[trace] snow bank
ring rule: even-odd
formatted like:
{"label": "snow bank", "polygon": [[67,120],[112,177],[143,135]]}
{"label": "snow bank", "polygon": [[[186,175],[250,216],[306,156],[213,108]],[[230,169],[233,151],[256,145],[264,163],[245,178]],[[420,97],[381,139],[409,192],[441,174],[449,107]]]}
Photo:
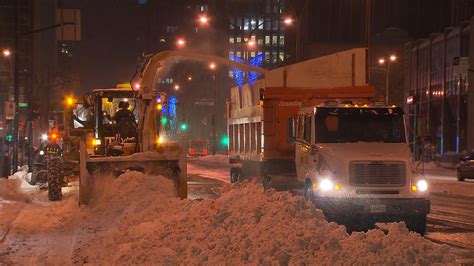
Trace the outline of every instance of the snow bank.
{"label": "snow bank", "polygon": [[291,195],[285,192],[265,191],[255,183],[248,183],[224,186],[221,196],[214,200],[191,201],[178,199],[175,194],[172,182],[162,177],[153,177],[135,172],[129,172],[117,178],[88,211],[98,215],[85,215],[88,226],[83,226],[84,235],[91,231],[74,249],[73,263],[113,264],[142,264],[147,263],[170,264],[209,264],[213,265],[232,264],[354,264],[373,264],[442,263],[453,262],[455,258],[449,247],[435,244],[414,233],[409,233],[403,223],[388,224],[388,235],[380,230],[372,230],[367,233],[356,233],[348,235],[344,227],[326,221],[324,215],[301,197]]}

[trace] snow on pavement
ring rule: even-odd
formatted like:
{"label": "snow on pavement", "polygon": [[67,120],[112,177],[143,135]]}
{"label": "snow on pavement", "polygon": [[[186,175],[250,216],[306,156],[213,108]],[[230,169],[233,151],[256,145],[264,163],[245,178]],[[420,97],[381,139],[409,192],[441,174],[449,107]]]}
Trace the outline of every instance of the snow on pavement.
{"label": "snow on pavement", "polygon": [[234,185],[224,185],[219,198],[196,201],[178,199],[171,181],[163,177],[149,176],[136,172],[128,172],[115,179],[108,177],[97,178],[98,192],[89,206],[77,208],[75,196],[67,195],[63,201],[53,203],[47,206],[30,203],[16,220],[4,243],[0,243],[0,261],[9,264],[61,264],[65,263],[120,264],[287,264],[293,265],[302,263],[311,264],[408,264],[453,263],[457,257],[449,246],[435,244],[414,233],[409,233],[403,223],[388,224],[388,235],[380,230],[372,230],[367,233],[355,233],[348,235],[344,227],[326,221],[323,214],[303,198],[284,192],[266,191],[259,185],[253,182]]}
{"label": "snow on pavement", "polygon": [[229,183],[229,170],[231,166],[228,161],[228,157],[225,155],[216,154],[218,155],[211,155],[199,157],[188,157],[187,172],[190,175],[196,175],[209,178],[216,179]]}

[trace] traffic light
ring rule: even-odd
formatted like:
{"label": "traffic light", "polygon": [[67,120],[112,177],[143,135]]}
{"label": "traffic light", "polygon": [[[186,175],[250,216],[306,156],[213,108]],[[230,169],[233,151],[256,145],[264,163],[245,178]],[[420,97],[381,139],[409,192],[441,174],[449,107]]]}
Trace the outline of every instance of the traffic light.
{"label": "traffic light", "polygon": [[166,125],[168,121],[168,118],[165,116],[164,115],[161,119],[161,121],[162,125]]}
{"label": "traffic light", "polygon": [[229,139],[227,135],[223,135],[225,136],[222,136],[221,140],[221,144],[224,146],[228,146],[229,142]]}
{"label": "traffic light", "polygon": [[12,142],[13,140],[13,136],[11,135],[7,135],[6,137],[5,135],[5,140],[9,142]]}
{"label": "traffic light", "polygon": [[181,131],[183,132],[187,131],[188,128],[188,124],[186,122],[182,122],[180,126]]}

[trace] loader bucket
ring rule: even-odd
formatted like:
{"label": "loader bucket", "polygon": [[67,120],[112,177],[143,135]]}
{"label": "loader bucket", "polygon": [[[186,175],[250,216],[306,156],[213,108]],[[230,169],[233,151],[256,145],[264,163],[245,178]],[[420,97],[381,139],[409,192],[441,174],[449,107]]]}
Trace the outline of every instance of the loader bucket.
{"label": "loader bucket", "polygon": [[[178,146],[174,147],[162,147],[155,151],[151,151],[133,154],[129,156],[118,156],[87,158],[84,170],[81,168],[81,182],[84,185],[79,187],[84,189],[83,193],[80,192],[80,204],[87,204],[90,198],[90,194],[93,190],[94,183],[94,179],[102,173],[111,173],[116,177],[128,171],[137,171],[152,175],[160,175],[171,179],[174,183],[179,197],[183,199],[187,197],[187,184],[186,157],[183,150]],[[83,170],[88,173],[82,174]]]}

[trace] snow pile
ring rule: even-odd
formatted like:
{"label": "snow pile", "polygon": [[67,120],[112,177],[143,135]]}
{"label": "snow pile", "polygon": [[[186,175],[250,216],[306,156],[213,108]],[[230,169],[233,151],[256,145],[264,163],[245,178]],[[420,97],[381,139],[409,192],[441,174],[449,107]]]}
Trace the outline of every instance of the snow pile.
{"label": "snow pile", "polygon": [[28,197],[24,190],[22,190],[22,184],[25,182],[21,179],[10,179],[0,178],[0,200],[2,199],[20,201],[25,201]]}
{"label": "snow pile", "polygon": [[455,258],[448,246],[440,246],[429,241],[416,234],[409,233],[403,223],[388,224],[388,235],[380,230],[373,230],[366,233],[355,233],[348,235],[344,227],[326,221],[324,215],[301,197],[271,190],[264,191],[257,183],[247,183],[240,185],[225,186],[220,197],[214,200],[204,200],[200,201],[180,200],[175,196],[172,182],[162,177],[151,177],[137,172],[128,172],[113,182],[112,189],[104,193],[92,209],[97,215],[84,215],[91,218],[84,230],[91,233],[79,243],[74,252],[74,263],[115,264],[141,264],[148,263],[171,264],[298,264],[302,263],[309,264],[398,264],[417,263],[421,264],[453,262]]}

